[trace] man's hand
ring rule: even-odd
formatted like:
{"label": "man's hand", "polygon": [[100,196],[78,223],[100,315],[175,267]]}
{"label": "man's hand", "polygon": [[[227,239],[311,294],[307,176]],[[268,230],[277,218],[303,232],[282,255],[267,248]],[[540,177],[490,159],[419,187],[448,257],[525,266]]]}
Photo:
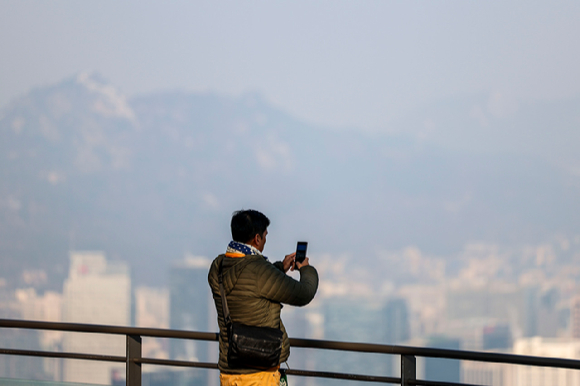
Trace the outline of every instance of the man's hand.
{"label": "man's hand", "polygon": [[285,256],[283,263],[284,272],[286,272],[290,269],[294,270],[294,264],[296,252],[294,252],[290,254]]}
{"label": "man's hand", "polygon": [[297,269],[299,269],[305,266],[308,266],[309,264],[309,259],[307,256],[303,261],[302,263],[298,262],[295,262],[295,266],[292,267],[292,270]]}

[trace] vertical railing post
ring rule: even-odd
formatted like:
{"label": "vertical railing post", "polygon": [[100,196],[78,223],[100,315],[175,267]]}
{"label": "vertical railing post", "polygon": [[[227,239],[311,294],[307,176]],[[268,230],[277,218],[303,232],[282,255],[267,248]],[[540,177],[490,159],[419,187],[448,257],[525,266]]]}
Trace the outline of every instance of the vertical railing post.
{"label": "vertical railing post", "polygon": [[410,380],[416,380],[416,360],[415,356],[409,355],[401,355],[401,386],[411,386]]}
{"label": "vertical railing post", "polygon": [[137,363],[134,359],[141,359],[142,354],[141,337],[137,335],[126,335],[127,342],[126,357],[126,386],[141,386],[142,378],[141,363]]}

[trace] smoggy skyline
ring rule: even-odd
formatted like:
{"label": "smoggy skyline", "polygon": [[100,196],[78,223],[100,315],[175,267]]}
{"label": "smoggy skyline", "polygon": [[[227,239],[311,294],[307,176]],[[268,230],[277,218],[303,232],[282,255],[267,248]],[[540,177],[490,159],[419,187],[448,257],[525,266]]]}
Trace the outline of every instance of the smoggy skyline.
{"label": "smoggy skyline", "polygon": [[[86,189],[98,196],[87,181],[74,179],[83,169],[67,170],[83,155],[94,155],[94,128],[107,131],[103,137],[131,152],[110,154],[144,154],[131,161],[132,172],[159,168],[160,176],[185,168],[189,174],[175,174],[164,191],[144,177],[138,190],[135,175],[123,180],[152,207],[173,200],[183,180],[187,207],[165,213],[162,222],[149,220],[140,224],[173,224],[185,240],[191,240],[194,208],[208,208],[213,224],[224,224],[233,210],[251,205],[287,221],[285,237],[296,236],[303,217],[309,215],[311,229],[321,233],[319,245],[333,245],[336,238],[353,250],[364,234],[363,246],[389,243],[391,247],[442,245],[456,251],[467,241],[544,240],[562,232],[573,238],[578,232],[573,214],[578,207],[577,190],[580,185],[580,112],[580,53],[578,49],[580,4],[572,2],[497,3],[448,1],[432,2],[317,2],[284,4],[220,2],[114,2],[82,3],[70,1],[40,2],[2,1],[0,20],[0,116],[7,151],[2,165],[7,176],[15,176],[0,195],[1,208],[19,221],[48,196],[28,197],[35,183]],[[148,139],[137,130],[131,144],[122,144],[123,124],[94,115],[91,103],[114,103],[126,101],[155,139],[138,149],[132,146]],[[216,156],[223,148],[224,137],[237,146],[245,142],[252,147],[247,167],[234,174],[261,187],[241,195],[228,193],[220,187],[239,163]],[[99,73],[97,84],[75,89],[85,94],[87,103],[64,114],[44,93],[59,93],[82,74]],[[26,160],[30,145],[18,135],[23,118],[28,125],[22,129],[37,139],[44,158]],[[126,209],[121,198],[107,196],[71,209],[71,219],[100,202]],[[141,100],[144,106],[161,106],[176,115],[166,118],[138,114]],[[54,151],[46,122],[63,138],[62,150]],[[230,122],[213,121],[210,127],[197,117],[212,117],[212,111]],[[75,225],[71,222],[62,228],[59,240],[67,240]],[[194,242],[180,240],[172,245],[179,253]],[[206,154],[186,148],[190,137]],[[73,93],[64,99],[73,105],[81,100]],[[251,129],[244,136],[236,119]],[[161,155],[150,165],[145,154]],[[33,96],[37,107],[29,110],[28,96]],[[82,217],[88,224],[95,224],[93,215]],[[62,152],[70,152],[70,158],[62,164]],[[179,132],[176,141],[168,125]],[[159,149],[159,141],[168,141],[166,148]],[[17,146],[21,157],[11,158]],[[178,104],[161,96],[173,95]],[[114,185],[108,173],[103,180]],[[182,228],[175,219],[183,215]],[[23,170],[33,170],[22,179]],[[176,153],[184,159],[171,160]]]}

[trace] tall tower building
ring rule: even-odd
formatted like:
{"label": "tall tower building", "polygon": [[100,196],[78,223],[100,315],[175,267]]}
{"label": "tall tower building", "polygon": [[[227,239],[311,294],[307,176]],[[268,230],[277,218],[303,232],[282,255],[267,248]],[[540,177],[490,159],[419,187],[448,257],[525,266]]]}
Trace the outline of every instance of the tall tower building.
{"label": "tall tower building", "polygon": [[[103,252],[81,251],[70,252],[70,261],[69,276],[65,281],[63,291],[63,321],[66,322],[130,326],[131,298],[131,286],[128,266],[122,262],[108,262]],[[95,334],[68,333],[64,336],[63,347],[64,351],[71,352],[89,353],[111,355],[125,355],[125,336],[118,336]],[[112,363],[92,361],[66,360],[64,364],[63,378],[64,382],[72,382],[98,384],[111,384],[111,370],[125,367]]]}
{"label": "tall tower building", "polygon": [[[171,329],[205,332],[209,330],[210,313],[210,306],[213,307],[210,290],[207,277],[210,264],[210,260],[202,257],[187,256],[184,260],[179,261],[172,266],[170,272],[170,292],[169,323]],[[207,360],[207,342],[191,340],[179,340],[173,339],[170,343],[169,352],[170,358],[188,360]]]}
{"label": "tall tower building", "polygon": [[388,301],[385,306],[383,311],[384,325],[385,330],[384,333],[384,342],[388,344],[396,344],[410,339],[410,333],[408,313],[406,300],[401,298],[395,298]]}
{"label": "tall tower building", "polygon": [[580,339],[580,295],[572,298],[571,311],[571,321],[570,325],[572,338],[575,339]]}
{"label": "tall tower building", "polygon": [[[410,330],[407,304],[406,300],[402,298],[394,298],[387,301],[387,302],[382,310],[381,318],[382,322],[380,326],[382,337],[382,343],[395,345],[410,339]],[[399,357],[389,357],[391,358],[386,358],[385,365],[386,374],[396,374],[400,365]]]}
{"label": "tall tower building", "polygon": [[[431,381],[449,382],[460,383],[460,361],[451,359],[433,358],[425,358],[425,379]],[[446,349],[459,350],[461,345],[460,339],[444,336],[432,336],[428,342],[427,347],[439,348]]]}

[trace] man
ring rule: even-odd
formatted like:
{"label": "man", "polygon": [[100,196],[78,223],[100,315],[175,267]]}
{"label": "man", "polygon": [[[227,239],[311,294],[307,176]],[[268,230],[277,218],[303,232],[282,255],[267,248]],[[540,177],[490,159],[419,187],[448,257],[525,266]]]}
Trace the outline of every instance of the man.
{"label": "man", "polygon": [[[228,246],[225,254],[219,255],[213,262],[209,270],[208,279],[216,306],[220,331],[219,340],[219,353],[220,385],[225,386],[263,385],[278,386],[280,381],[279,365],[271,369],[262,370],[250,368],[231,368],[227,362],[228,342],[227,329],[225,324],[219,286],[219,268],[223,261],[223,284],[232,321],[255,326],[277,328],[283,331],[283,340],[280,364],[289,358],[289,339],[280,317],[281,303],[297,306],[304,306],[312,300],[318,288],[318,275],[316,269],[309,265],[308,257],[301,263],[295,261],[295,252],[285,256],[283,261],[272,264],[262,253],[266,242],[267,228],[271,221],[263,214],[254,210],[242,210],[234,213],[231,222],[232,241]],[[300,270],[300,282],[285,274],[289,270]]]}

